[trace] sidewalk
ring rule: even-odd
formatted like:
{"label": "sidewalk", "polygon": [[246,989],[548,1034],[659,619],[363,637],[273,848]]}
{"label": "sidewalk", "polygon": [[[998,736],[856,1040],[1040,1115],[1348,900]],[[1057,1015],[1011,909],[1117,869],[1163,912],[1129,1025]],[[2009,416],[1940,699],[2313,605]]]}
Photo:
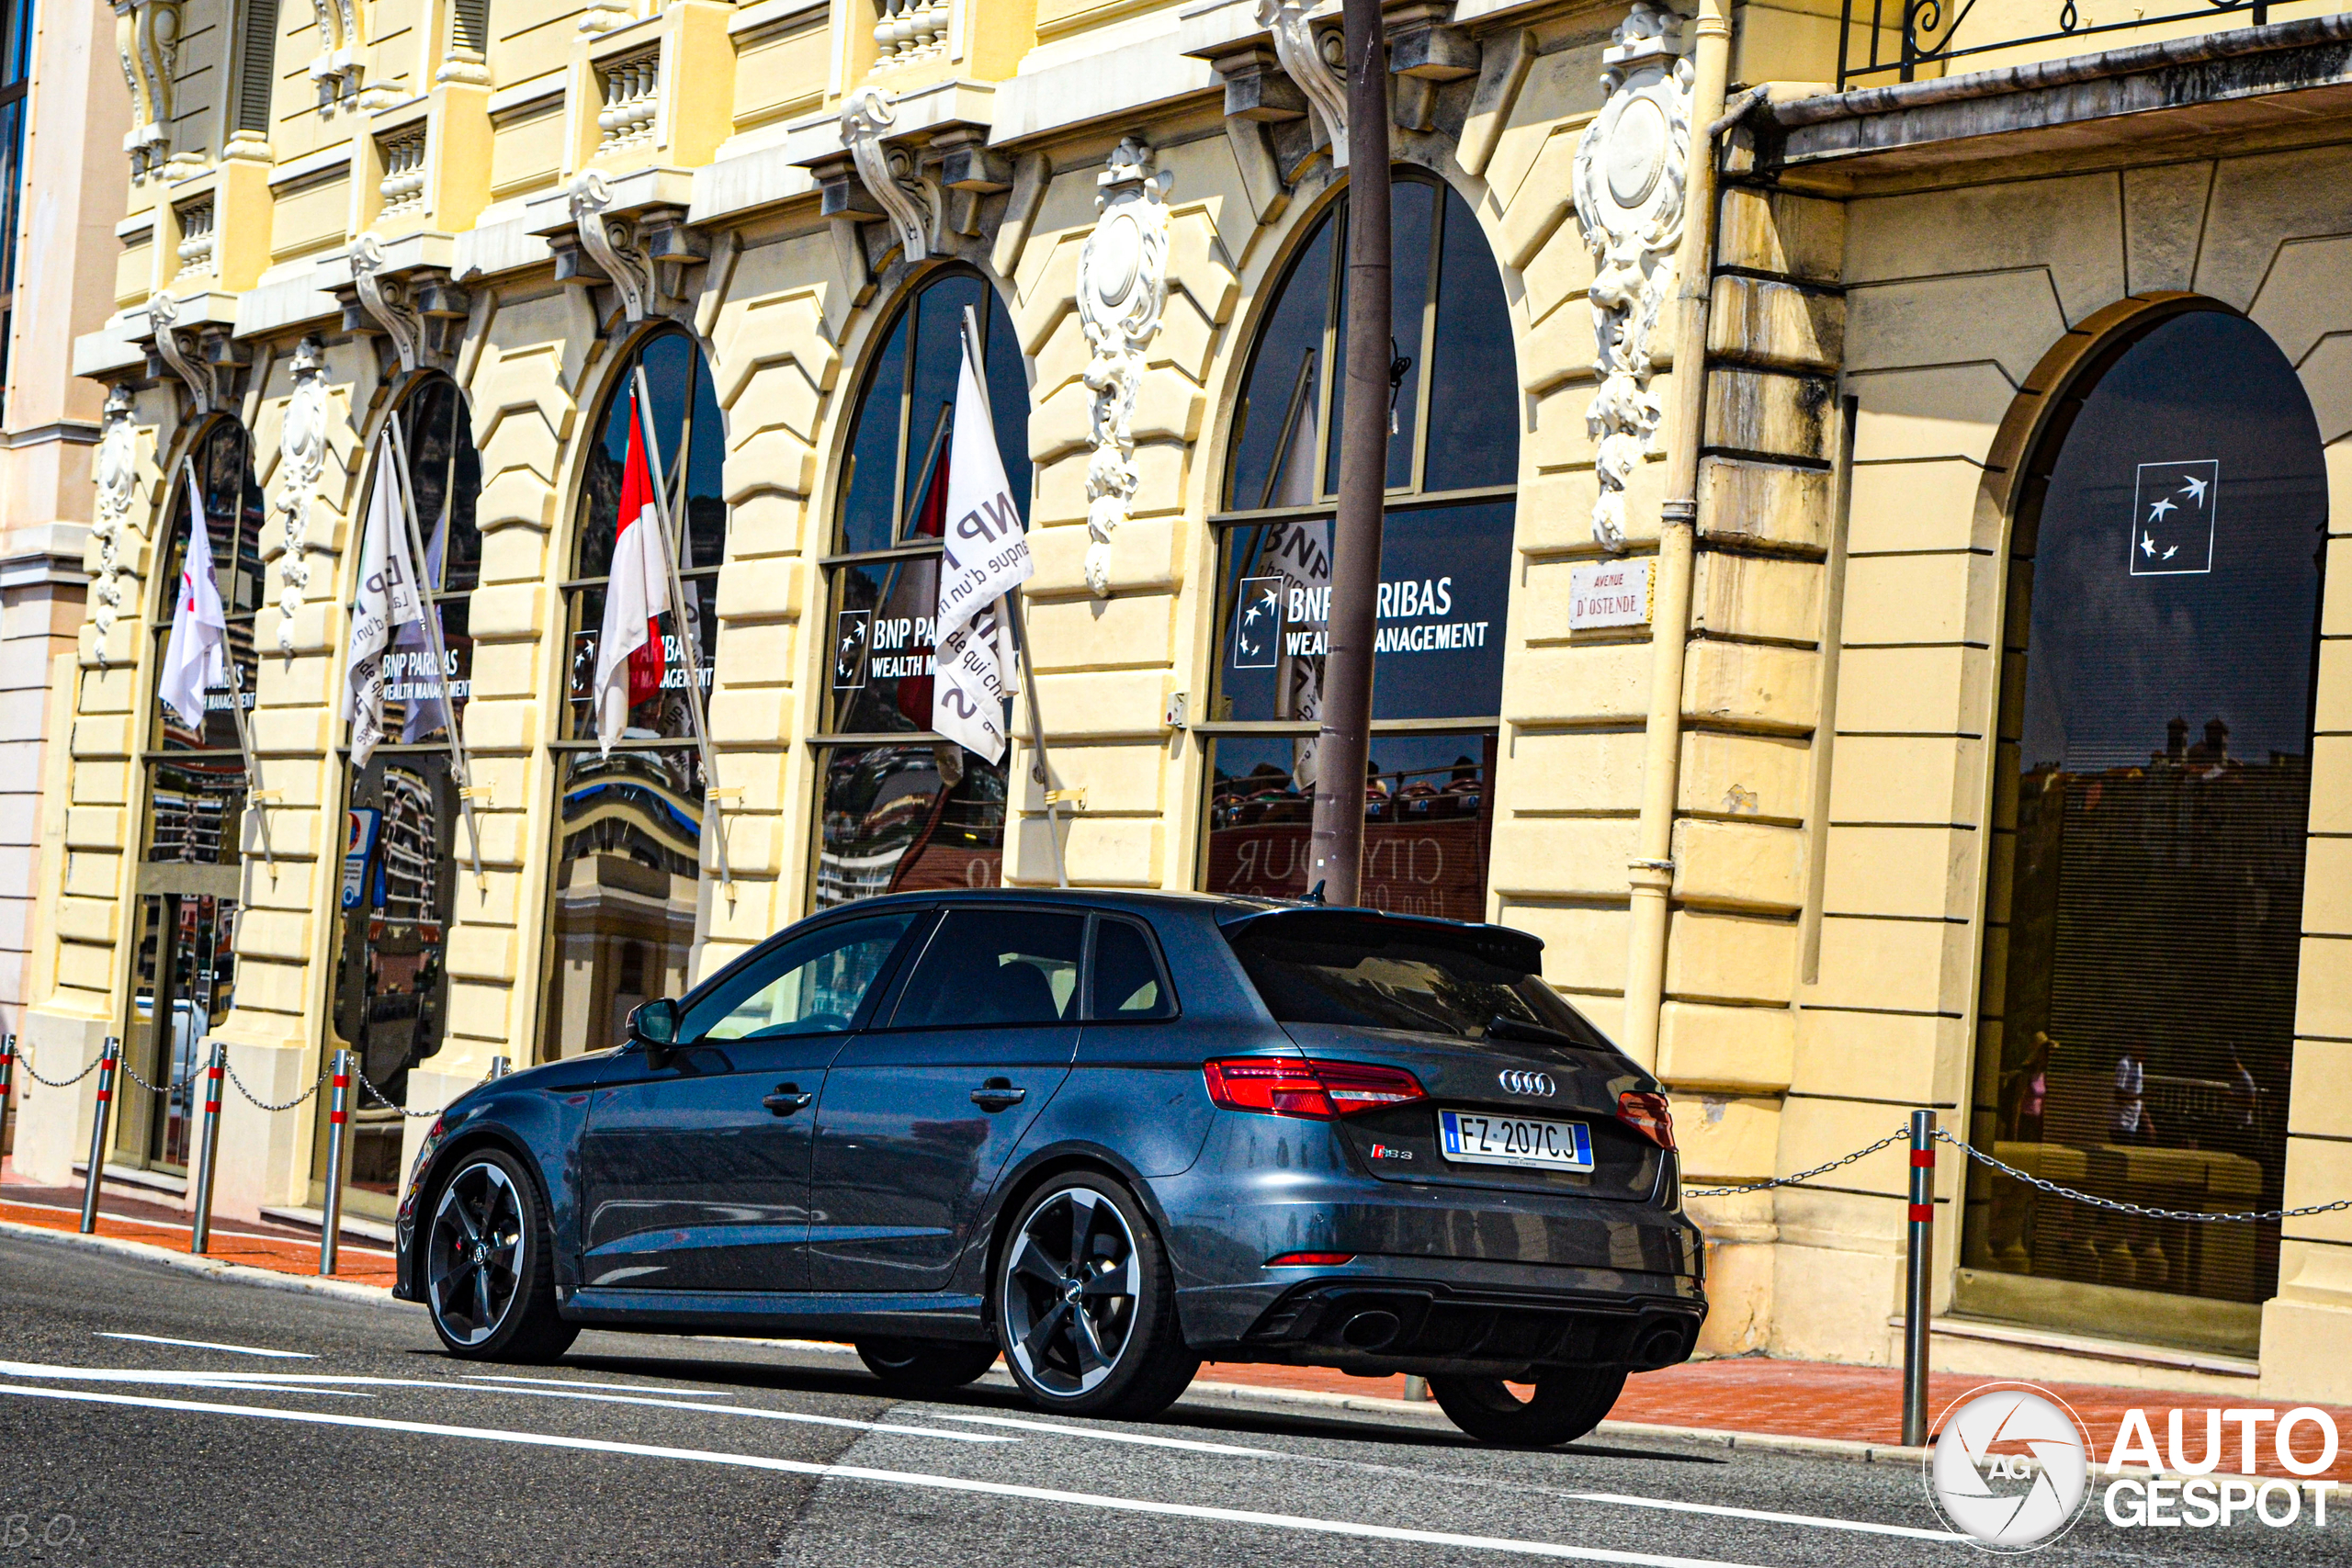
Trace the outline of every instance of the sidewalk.
{"label": "sidewalk", "polygon": [[[1901,1442],[1901,1373],[1898,1370],[1742,1357],[1697,1362],[1633,1377],[1611,1413],[1610,1422],[1695,1434],[1736,1434],[1872,1447],[1882,1453]],[[2144,1410],[2162,1461],[2166,1464],[2168,1412],[2184,1410],[2184,1446],[2192,1460],[2203,1454],[2207,1397],[2073,1382],[2040,1385],[2066,1403],[2093,1435],[2096,1459],[2104,1461],[2127,1411]],[[1404,1378],[1356,1378],[1329,1370],[1205,1363],[1199,1382],[1230,1388],[1404,1402]],[[291,1276],[317,1276],[318,1238],[288,1227],[242,1221],[214,1227],[209,1258]],[[186,1256],[190,1230],[178,1209],[107,1194],[102,1198],[99,1235]],[[72,1234],[79,1228],[80,1190],[35,1187],[0,1170],[0,1220]],[[339,1250],[336,1280],[389,1289],[394,1276],[391,1253],[379,1245],[346,1236]],[[1930,1380],[1929,1416],[1932,1424],[1949,1404],[1988,1379],[1937,1373]],[[2327,1407],[2344,1444],[2326,1476],[2352,1486],[2352,1408]],[[2267,1426],[2257,1441],[2257,1473],[2284,1477]],[[2239,1427],[2227,1422],[2220,1471],[2234,1473],[2241,1466]],[[2290,1402],[2256,1402],[2249,1393],[2230,1402],[2284,1414]],[[2316,1458],[2316,1436],[2308,1427],[2299,1432],[2298,1452]]]}

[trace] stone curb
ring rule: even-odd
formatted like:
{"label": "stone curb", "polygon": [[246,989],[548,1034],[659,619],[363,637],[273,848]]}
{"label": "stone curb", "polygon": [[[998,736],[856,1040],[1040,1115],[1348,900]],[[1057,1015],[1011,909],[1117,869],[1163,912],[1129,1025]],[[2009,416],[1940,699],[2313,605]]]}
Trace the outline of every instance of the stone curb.
{"label": "stone curb", "polygon": [[368,1285],[356,1281],[284,1273],[214,1258],[176,1252],[144,1243],[107,1236],[54,1230],[0,1219],[0,1235],[88,1247],[118,1256],[157,1263],[219,1280],[285,1291],[306,1292],[368,1304],[412,1304],[395,1303],[388,1287]]}

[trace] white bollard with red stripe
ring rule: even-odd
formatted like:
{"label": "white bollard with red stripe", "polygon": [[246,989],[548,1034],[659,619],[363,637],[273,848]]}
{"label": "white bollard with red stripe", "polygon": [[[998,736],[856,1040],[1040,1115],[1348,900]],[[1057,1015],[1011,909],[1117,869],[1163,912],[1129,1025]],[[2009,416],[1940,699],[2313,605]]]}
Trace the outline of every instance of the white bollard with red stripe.
{"label": "white bollard with red stripe", "polygon": [[347,1145],[350,1088],[353,1067],[353,1053],[341,1049],[334,1054],[332,1070],[328,1156],[322,1227],[320,1275],[332,1276],[335,1271]]}

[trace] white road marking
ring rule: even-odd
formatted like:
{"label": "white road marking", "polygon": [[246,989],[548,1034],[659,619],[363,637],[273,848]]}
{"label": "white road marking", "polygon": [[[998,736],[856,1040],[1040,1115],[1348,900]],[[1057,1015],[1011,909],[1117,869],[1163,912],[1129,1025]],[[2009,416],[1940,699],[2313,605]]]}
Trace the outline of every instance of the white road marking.
{"label": "white road marking", "polygon": [[1057,1436],[1241,1457],[1279,1459],[1292,1457],[1280,1451],[1216,1443],[1064,1426],[1037,1421],[941,1410],[927,1410],[922,1413],[938,1419],[976,1423],[1052,1434]]}
{"label": "white road marking", "polygon": [[319,1359],[315,1355],[309,1353],[174,1338],[122,1332],[96,1331],[97,1337],[114,1339],[177,1347],[203,1348],[259,1357],[291,1359]]}
{"label": "white road marking", "polygon": [[[510,1375],[472,1373],[464,1375],[468,1380],[560,1388],[616,1391],[635,1393],[664,1393],[673,1392],[640,1384],[625,1384],[594,1382],[534,1378]],[[681,1395],[691,1393],[705,1399],[730,1399],[737,1396],[730,1393],[682,1389],[674,1392]]]}
{"label": "white road marking", "polygon": [[1921,1528],[1704,1504],[1620,1495],[1568,1492],[1558,1495],[1574,1500],[1700,1514],[1769,1522],[1864,1532],[1933,1540],[1966,1542],[1972,1538],[1959,1533]]}
{"label": "white road marking", "polygon": [[998,1436],[944,1431],[934,1428],[679,1399],[482,1384],[479,1382],[402,1379],[363,1375],[155,1371],[74,1367],[0,1360],[0,1375],[68,1381],[144,1383],[228,1391],[254,1390],[368,1398],[330,1385],[407,1388],[549,1398],[680,1409],[752,1418],[912,1436],[964,1443],[998,1444],[1020,1440]]}
{"label": "white road marking", "polygon": [[1679,1557],[1577,1545],[1409,1529],[1361,1522],[1114,1496],[932,1474],[502,1429],[469,1427],[383,1418],[0,1383],[0,1395],[205,1414],[708,1463],[800,1475],[1023,1499],[1102,1510],[1256,1526],[1309,1533],[1510,1552],[1545,1558],[1632,1565],[1635,1568],[1745,1568],[1715,1560]]}

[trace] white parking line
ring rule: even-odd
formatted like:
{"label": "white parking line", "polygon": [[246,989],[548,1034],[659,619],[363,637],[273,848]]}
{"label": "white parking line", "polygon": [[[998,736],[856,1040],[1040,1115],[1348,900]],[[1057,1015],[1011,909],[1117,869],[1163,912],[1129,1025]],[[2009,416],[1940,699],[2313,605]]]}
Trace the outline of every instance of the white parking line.
{"label": "white parking line", "polygon": [[1814,1527],[1941,1541],[1965,1542],[1973,1538],[1956,1532],[1825,1517],[1810,1516],[1614,1494],[1566,1492],[1558,1495],[1574,1500]]}
{"label": "white parking line", "polygon": [[1408,1529],[1353,1521],[1112,1496],[931,1474],[492,1428],[480,1428],[371,1417],[0,1383],[0,1395],[223,1416],[708,1463],[809,1476],[1016,1498],[1102,1510],[1238,1524],[1311,1533],[1517,1553],[1544,1558],[1631,1565],[1636,1568],[1746,1568],[1721,1561],[1617,1551],[1613,1549]]}
{"label": "white parking line", "polygon": [[1279,1459],[1292,1457],[1279,1451],[1208,1442],[1064,1426],[1037,1421],[942,1410],[927,1410],[922,1413],[938,1419],[989,1425],[1052,1434],[1057,1436],[1241,1457]]}
{"label": "white parking line", "polygon": [[177,1347],[202,1348],[258,1357],[290,1359],[319,1359],[315,1355],[309,1353],[174,1338],[122,1332],[96,1331],[98,1337]]}
{"label": "white parking line", "polygon": [[[641,1384],[622,1384],[606,1382],[535,1378],[510,1375],[471,1373],[463,1375],[467,1380],[561,1388],[616,1391],[635,1393],[662,1393],[672,1392]],[[682,1395],[690,1393],[706,1399],[730,1399],[737,1396],[731,1393],[681,1389],[675,1392]]]}

